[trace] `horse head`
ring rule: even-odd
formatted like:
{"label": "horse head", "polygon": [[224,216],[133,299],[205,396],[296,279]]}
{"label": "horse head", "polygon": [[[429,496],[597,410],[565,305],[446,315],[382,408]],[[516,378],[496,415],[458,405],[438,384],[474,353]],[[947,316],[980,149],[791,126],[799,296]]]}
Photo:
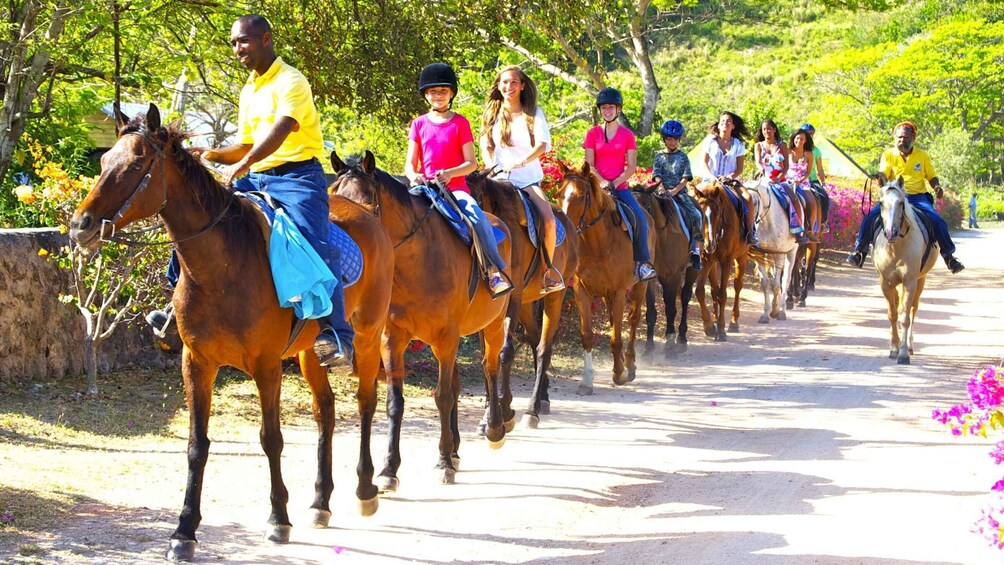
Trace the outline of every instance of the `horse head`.
{"label": "horse head", "polygon": [[111,236],[115,230],[142,219],[156,215],[164,210],[168,202],[168,174],[174,170],[171,154],[185,153],[179,142],[185,136],[172,128],[162,128],[160,112],[152,103],[145,115],[138,115],[130,121],[122,114],[118,114],[118,138],[114,146],[101,157],[101,173],[94,187],[73,213],[70,223],[69,237],[79,246],[90,249],[97,247],[102,238]]}
{"label": "horse head", "polygon": [[883,227],[883,233],[888,242],[892,242],[903,234],[907,213],[907,198],[903,183],[903,179],[900,175],[895,181],[889,181],[881,188],[879,197],[880,205],[880,216]]}
{"label": "horse head", "polygon": [[695,198],[705,218],[703,223],[705,231],[705,252],[711,255],[715,252],[719,238],[723,235],[724,226],[723,213],[726,205],[731,205],[725,192],[726,188],[718,179],[706,179],[696,185],[694,193]]}
{"label": "horse head", "polygon": [[560,161],[558,165],[562,176],[559,192],[562,198],[562,210],[576,226],[580,235],[600,220],[606,212],[615,209],[612,197],[601,189],[597,178],[593,175],[590,165],[584,161],[580,167],[571,167]]}

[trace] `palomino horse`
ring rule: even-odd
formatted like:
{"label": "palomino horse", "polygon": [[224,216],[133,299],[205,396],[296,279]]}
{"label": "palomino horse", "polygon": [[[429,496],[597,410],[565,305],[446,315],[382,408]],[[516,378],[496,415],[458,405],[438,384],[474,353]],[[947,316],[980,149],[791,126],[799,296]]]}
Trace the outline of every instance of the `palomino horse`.
{"label": "palomino horse", "polygon": [[762,177],[758,181],[745,185],[753,196],[757,212],[758,249],[749,249],[749,257],[755,261],[761,278],[761,284],[764,296],[764,310],[757,323],[768,324],[771,317],[780,320],[786,320],[786,305],[782,295],[788,289],[798,250],[798,242],[796,237],[790,233],[788,217],[776,195],[772,194],[767,177]]}
{"label": "palomino horse", "polygon": [[[734,301],[729,332],[739,332],[739,301],[748,259],[748,245],[740,235],[740,214],[727,193],[728,189],[718,179],[698,185],[695,196],[705,215],[706,244],[702,259],[702,270],[696,282],[695,292],[700,305],[705,334],[717,341],[727,341],[727,336],[724,325],[727,302],[727,286],[731,271],[734,281]],[[705,281],[710,282],[713,301],[714,319],[706,304]]]}
{"label": "palomino horse", "polygon": [[[559,161],[562,178],[560,190],[563,200],[562,209],[576,228],[579,260],[574,291],[580,318],[580,331],[584,354],[584,374],[578,390],[578,394],[592,394],[593,384],[592,349],[594,344],[592,303],[594,295],[602,297],[609,313],[612,329],[610,345],[614,362],[613,381],[615,385],[622,385],[634,380],[636,375],[635,354],[635,340],[648,281],[637,281],[634,274],[635,266],[631,241],[621,225],[621,219],[613,198],[601,188],[587,163],[578,168],[570,168]],[[628,288],[631,292],[631,305],[629,315],[630,333],[625,353],[621,336],[624,309]],[[655,234],[649,230],[649,250],[654,250]],[[628,376],[623,375],[626,363]]]}
{"label": "palomino horse", "polygon": [[[636,188],[633,192],[639,203],[652,217],[651,229],[655,232],[655,251],[651,257],[661,285],[666,316],[666,341],[664,351],[665,358],[675,358],[687,349],[688,307],[693,291],[693,286],[699,272],[691,267],[690,256],[690,243],[680,224],[680,211],[671,197],[657,197],[649,190],[640,190]],[[654,329],[657,318],[657,309],[655,305],[655,285],[650,284],[646,293],[646,307],[647,335],[645,352],[649,354],[654,348]],[[680,314],[679,331],[675,331],[678,298],[680,303]],[[675,344],[669,339],[676,333]]]}
{"label": "palomino horse", "polygon": [[[529,343],[533,346],[535,381],[527,410],[522,420],[527,427],[536,428],[541,413],[548,414],[550,410],[547,370],[550,366],[554,337],[557,331],[565,292],[553,292],[540,297],[543,270],[546,266],[541,256],[544,252],[533,245],[528,234],[526,213],[517,188],[508,182],[489,178],[490,170],[467,175],[468,186],[485,211],[495,215],[508,226],[513,242],[509,265],[512,272],[514,285],[505,319],[505,339],[501,359],[501,386],[504,394],[510,394],[509,380],[515,355],[515,334],[517,322],[522,325]],[[561,273],[573,274],[578,263],[572,224],[562,210],[554,209],[555,219],[564,225],[566,236],[563,242],[556,247],[552,263]],[[542,302],[541,321],[537,319],[534,302]]]}
{"label": "palomino horse", "polygon": [[914,333],[913,327],[927,273],[933,268],[939,255],[938,243],[932,240],[928,249],[927,235],[915,209],[909,204],[901,178],[886,184],[880,189],[882,236],[876,236],[873,242],[874,248],[873,262],[879,277],[880,286],[888,304],[888,314],[891,330],[889,358],[896,358],[898,364],[909,364],[913,348]]}
{"label": "palomino horse", "polygon": [[[257,385],[262,413],[261,442],[269,462],[271,485],[268,540],[288,542],[291,526],[287,513],[288,494],[281,477],[280,460],[283,444],[279,418],[283,352],[298,354],[301,371],[313,394],[313,414],[318,427],[318,461],[314,503],[314,526],[325,527],[330,519],[329,499],[332,492],[332,435],[335,424],[334,399],[326,374],[312,348],[319,327],[311,320],[287,349],[294,318],[293,310],[280,308],[269,264],[263,218],[252,205],[219,184],[205,167],[181,147],[186,135],[172,126],[162,127],[159,111],[152,104],[144,119],[140,115],[122,129],[115,145],[102,158],[102,173],[94,188],[73,214],[70,236],[81,247],[92,248],[109,232],[158,213],[180,259],[181,273],[173,298],[178,329],[183,342],[182,371],[190,418],[187,485],[179,525],[172,537],[168,559],[193,559],[201,513],[202,480],[209,453],[208,427],[213,386],[219,367],[229,365],[246,372]],[[355,329],[355,369],[360,378],[359,407],[363,428],[361,452],[369,454],[367,431],[376,400],[375,381],[380,368],[379,342],[390,302],[393,261],[391,242],[377,221],[360,206],[341,198],[331,200],[331,216],[357,242],[365,257],[361,280],[345,289],[345,309]],[[369,476],[360,471],[357,492],[364,515],[376,510],[376,490]]]}
{"label": "palomino horse", "polygon": [[821,243],[811,240],[807,243],[799,244],[795,265],[787,293],[787,308],[791,309],[796,305],[800,307],[806,307],[806,299],[810,290],[815,290],[815,279]]}
{"label": "palomino horse", "polygon": [[[459,462],[458,402],[461,386],[456,360],[461,336],[479,332],[484,349],[483,366],[485,373],[489,415],[486,436],[492,448],[502,447],[506,433],[515,423],[515,416],[508,403],[501,405],[497,380],[508,296],[493,299],[474,271],[472,254],[440,214],[434,212],[426,199],[411,195],[406,187],[390,175],[376,167],[374,155],[368,151],[360,158],[354,157],[346,164],[332,151],[330,159],[337,176],[331,190],[360,204],[374,213],[392,240],[395,263],[390,311],[384,331],[381,353],[388,380],[389,449],[378,483],[381,491],[395,491],[399,484],[397,473],[401,462],[400,435],[404,409],[403,382],[405,375],[404,352],[413,338],[429,344],[439,363],[435,400],[440,418],[439,460],[436,467],[442,471],[441,482],[452,485]],[[507,234],[499,250],[503,260],[509,261],[511,240],[504,224],[490,217],[494,225]],[[503,391],[504,398],[511,399],[511,393]]]}

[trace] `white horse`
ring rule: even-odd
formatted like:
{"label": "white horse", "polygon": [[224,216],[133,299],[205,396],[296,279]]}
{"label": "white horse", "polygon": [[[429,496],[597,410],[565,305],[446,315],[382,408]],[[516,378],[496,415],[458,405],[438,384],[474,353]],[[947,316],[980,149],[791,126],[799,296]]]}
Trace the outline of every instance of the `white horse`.
{"label": "white horse", "polygon": [[782,295],[789,286],[798,249],[797,237],[790,233],[788,214],[781,205],[776,196],[772,196],[766,177],[759,180],[745,185],[754,199],[757,210],[757,227],[758,249],[750,248],[749,257],[755,261],[761,280],[761,285],[764,295],[764,310],[758,322],[762,324],[768,323],[771,317],[781,320],[786,320],[786,305]]}
{"label": "white horse", "polygon": [[913,327],[927,273],[933,268],[939,255],[938,244],[930,238],[913,207],[908,203],[901,176],[895,181],[889,182],[880,189],[881,220],[883,237],[876,236],[873,242],[874,253],[873,262],[879,277],[881,289],[888,302],[888,317],[891,327],[890,351],[889,358],[896,358],[899,364],[909,364],[913,348]]}

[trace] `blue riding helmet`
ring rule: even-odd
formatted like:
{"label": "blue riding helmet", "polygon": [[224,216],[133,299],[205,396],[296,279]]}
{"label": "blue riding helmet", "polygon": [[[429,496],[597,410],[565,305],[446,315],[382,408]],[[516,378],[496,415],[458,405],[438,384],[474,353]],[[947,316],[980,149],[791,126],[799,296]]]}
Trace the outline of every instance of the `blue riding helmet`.
{"label": "blue riding helmet", "polygon": [[815,130],[815,128],[809,123],[805,123],[801,125],[800,129],[812,132],[816,131]]}
{"label": "blue riding helmet", "polygon": [[623,98],[619,90],[611,87],[606,87],[599,92],[597,96],[596,103],[596,107],[606,104],[613,104],[619,106],[623,106]]}
{"label": "blue riding helmet", "polygon": [[667,120],[661,125],[660,131],[663,138],[669,137],[678,138],[682,138],[685,132],[684,126],[679,121],[673,120]]}

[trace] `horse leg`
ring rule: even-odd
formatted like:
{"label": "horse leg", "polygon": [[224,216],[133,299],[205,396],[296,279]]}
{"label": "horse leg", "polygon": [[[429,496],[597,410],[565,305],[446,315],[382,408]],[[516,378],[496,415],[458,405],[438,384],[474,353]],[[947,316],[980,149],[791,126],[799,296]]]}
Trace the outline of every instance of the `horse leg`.
{"label": "horse leg", "polygon": [[627,382],[633,382],[636,377],[636,337],[641,318],[641,311],[644,297],[647,293],[648,281],[643,281],[636,284],[631,292],[631,305],[628,312],[629,330],[627,346],[624,355],[628,373]]}
{"label": "horse leg", "polygon": [[789,250],[787,254],[781,255],[781,279],[778,288],[776,300],[780,308],[777,317],[778,320],[786,320],[786,312],[787,304],[782,303],[780,293],[781,289],[789,288],[793,277],[797,268],[797,248]]}
{"label": "horse leg", "polygon": [[450,427],[452,443],[452,449],[450,457],[454,470],[459,472],[460,466],[459,445],[460,447],[461,439],[459,428],[459,400],[461,389],[459,367],[455,362],[453,370],[452,388],[451,390],[454,400],[454,405],[450,415]]}
{"label": "horse leg", "polygon": [[[739,322],[740,312],[740,295],[743,287],[746,268],[748,260],[745,255],[735,260],[735,267],[733,284],[734,290],[734,296],[731,320],[729,327],[729,332],[740,332]],[[723,306],[727,303],[727,297],[723,297]],[[727,281],[723,281],[723,289],[727,286]],[[723,296],[726,294],[723,290]]]}
{"label": "horse leg", "polygon": [[[332,436],[335,425],[334,396],[327,378],[327,370],[319,365],[319,360],[311,347],[299,352],[299,362],[301,373],[312,393],[312,410],[318,433],[318,446],[317,477],[315,481],[315,498],[310,507],[313,511],[313,526],[319,528],[327,528],[331,515],[329,503],[333,489],[332,468]],[[368,440],[368,431],[365,424],[361,424],[363,429],[367,448],[365,454],[361,454],[359,471],[363,465],[363,457],[369,459]],[[372,461],[369,461],[369,474],[366,482],[371,481],[373,472]],[[372,493],[369,498],[376,500],[376,491],[371,482]],[[356,358],[362,360],[360,348],[356,345]],[[364,418],[361,405],[359,417]],[[364,386],[360,380],[360,394]],[[373,403],[375,407],[376,397],[373,393]],[[353,343],[359,344],[358,336]]]}
{"label": "horse leg", "polygon": [[917,287],[913,295],[913,299],[911,307],[910,326],[908,337],[906,338],[908,349],[908,353],[913,356],[914,352],[914,326],[916,319],[916,315],[919,308],[920,298],[926,283],[926,276],[920,276],[917,281]]}
{"label": "horse leg", "polygon": [[[454,447],[453,423],[455,404],[453,383],[455,374],[454,368],[459,341],[459,334],[443,330],[441,339],[430,345],[439,363],[438,377],[434,395],[440,421],[439,460],[435,468],[442,471],[441,484],[454,484],[456,471],[451,457]],[[501,429],[501,417],[498,411],[497,391],[493,382],[489,393],[489,403],[494,412],[490,417],[486,433],[490,439],[492,434]]]}
{"label": "horse leg", "polygon": [[898,318],[899,298],[895,284],[882,281],[881,285],[881,289],[887,301],[887,317],[889,321],[891,330],[889,356],[890,359],[897,358],[900,343],[898,324]]}
{"label": "horse leg", "polygon": [[281,454],[284,444],[280,428],[280,420],[279,416],[282,374],[281,365],[277,360],[267,363],[263,362],[253,369],[253,378],[257,387],[262,414],[262,423],[260,431],[260,441],[269,464],[271,489],[270,494],[271,511],[267,523],[270,527],[266,530],[266,539],[275,543],[288,543],[291,527],[287,512],[288,492],[281,477]]}
{"label": "horse leg", "polygon": [[[677,297],[680,293],[679,276],[672,284],[664,284],[662,285],[666,322],[666,328],[664,352],[664,358],[669,359],[675,359],[677,356],[678,349],[671,339],[676,332],[676,328],[675,324],[677,313],[677,308],[676,303]],[[683,320],[681,320],[681,332],[683,328]],[[647,294],[652,293],[651,289]]]}
{"label": "horse leg", "polygon": [[801,282],[802,271],[801,266],[801,262],[805,255],[805,246],[800,244],[796,248],[796,266],[791,276],[789,285],[787,287],[786,304],[786,308],[793,309],[795,304],[795,297],[800,293],[799,289]]}
{"label": "horse leg", "polygon": [[683,287],[680,296],[680,319],[677,337],[677,349],[680,354],[687,350],[688,315],[689,305],[692,296],[695,279],[698,274],[692,269],[688,269],[686,273]]}
{"label": "horse leg", "polygon": [[387,383],[386,411],[388,422],[388,448],[383,467],[375,482],[380,493],[396,491],[400,483],[397,475],[401,462],[400,445],[401,429],[404,411],[403,382],[405,374],[404,352],[411,338],[399,330],[388,327],[384,332],[381,352]]}
{"label": "horse leg", "polygon": [[[657,322],[657,311],[655,301],[655,290],[654,285],[649,285],[646,291],[645,298],[646,311],[645,315],[646,323],[646,341],[644,354],[649,355],[654,348],[654,329]],[[665,284],[663,288],[665,292]]]}
{"label": "horse leg", "polygon": [[816,271],[819,258],[819,252],[818,247],[810,247],[807,262],[807,269],[805,287],[805,296],[808,290],[815,290],[816,275]]}
{"label": "horse leg", "polygon": [[627,291],[618,291],[604,297],[604,302],[607,308],[611,324],[610,349],[613,360],[613,367],[612,380],[615,385],[623,385],[630,381],[624,374],[624,351],[622,335],[624,312]]}
{"label": "horse leg", "polygon": [[[504,337],[498,359],[500,367],[499,379],[503,393],[501,400],[507,432],[512,430],[508,423],[515,423],[515,413],[511,408],[512,395],[510,382],[511,376],[511,371],[515,355],[515,335],[521,303],[520,297],[510,297],[503,323],[504,329]],[[486,395],[486,403],[484,413],[478,427],[478,434],[484,437],[489,415],[489,408]]]}
{"label": "horse leg", "polygon": [[918,280],[911,281],[907,280],[903,282],[903,286],[899,316],[902,329],[900,346],[898,351],[897,360],[897,364],[909,364],[912,346],[912,336],[913,330],[912,326],[915,315],[917,303],[917,294]]}
{"label": "horse leg", "polygon": [[592,363],[592,351],[595,340],[592,329],[592,296],[580,279],[574,287],[574,293],[580,320],[580,333],[583,350],[583,376],[576,393],[582,395],[591,395],[593,391],[594,370]]}
{"label": "horse leg", "polygon": [[[712,266],[713,262],[712,257],[708,257],[704,263],[695,285],[695,293],[699,303],[705,336],[714,337],[717,331],[715,323],[712,319],[712,315],[707,305],[707,293],[706,284],[711,280]],[[716,296],[712,282],[712,292],[711,297],[712,301],[716,300]]]}
{"label": "horse leg", "polygon": [[377,385],[381,372],[381,328],[375,328],[368,336],[358,331],[354,340],[355,350],[355,371],[358,378],[357,404],[360,420],[360,435],[359,458],[356,471],[358,480],[356,492],[360,514],[364,516],[373,515],[377,510],[379,501],[377,487],[373,484],[374,466],[371,454],[372,425],[378,403]]}
{"label": "horse leg", "polygon": [[[543,298],[540,302],[542,309],[542,318],[540,328],[534,327],[532,334],[537,337],[529,342],[537,344],[534,349],[535,380],[527,412],[524,415],[522,422],[526,428],[537,429],[539,422],[539,414],[550,414],[550,403],[547,397],[548,381],[547,371],[549,370],[554,337],[557,331],[563,300],[563,296],[552,293]],[[533,316],[533,325],[537,326],[536,316]]]}
{"label": "horse leg", "polygon": [[[509,338],[512,332],[505,331],[514,320],[507,316],[498,318],[483,329],[480,333],[482,341],[484,354],[482,363],[488,388],[496,390],[495,398],[489,397],[489,420],[486,429],[486,438],[491,448],[496,449],[501,448],[505,441],[505,433],[512,430],[515,424],[515,413],[511,408],[512,395],[508,385],[503,386],[499,381],[499,364],[500,354],[504,340]],[[456,378],[457,395],[459,400],[459,374]]]}
{"label": "horse leg", "polygon": [[185,346],[182,358],[182,371],[187,402],[190,413],[190,425],[187,451],[188,471],[183,507],[179,519],[179,525],[170,538],[170,547],[166,555],[167,559],[189,561],[194,558],[197,540],[195,534],[201,520],[201,495],[205,466],[208,459],[210,443],[208,436],[208,423],[211,410],[212,391],[218,367],[209,365],[204,359],[196,359],[195,354]]}
{"label": "horse leg", "polygon": [[[769,323],[772,306],[772,287],[771,272],[766,266],[757,261],[756,265],[760,276],[760,282],[764,300],[763,312],[757,322],[763,324]],[[769,261],[771,257],[769,254],[765,260]]]}

